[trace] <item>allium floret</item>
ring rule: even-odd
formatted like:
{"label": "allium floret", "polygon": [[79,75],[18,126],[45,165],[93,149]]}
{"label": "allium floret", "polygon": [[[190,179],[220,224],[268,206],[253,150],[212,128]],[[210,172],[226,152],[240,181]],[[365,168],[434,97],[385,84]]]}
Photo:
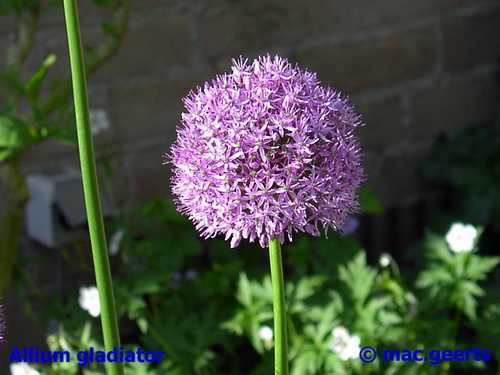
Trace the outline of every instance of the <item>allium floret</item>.
{"label": "allium floret", "polygon": [[265,248],[276,235],[282,244],[286,234],[291,242],[293,232],[302,231],[319,236],[318,224],[340,230],[347,214],[358,210],[357,192],[363,181],[362,157],[357,139],[352,132],[363,123],[348,99],[332,89],[320,86],[315,73],[304,71],[278,56],[273,58],[268,55],[255,60],[250,64],[245,59],[233,60],[232,73],[220,75],[196,91],[191,91],[183,101],[188,112],[182,114],[182,127],[178,128],[178,136],[168,157],[173,165],[172,189],[180,212],[187,215],[205,238],[221,234],[231,239],[231,247],[237,246],[243,237],[252,242],[257,238],[261,246]]}

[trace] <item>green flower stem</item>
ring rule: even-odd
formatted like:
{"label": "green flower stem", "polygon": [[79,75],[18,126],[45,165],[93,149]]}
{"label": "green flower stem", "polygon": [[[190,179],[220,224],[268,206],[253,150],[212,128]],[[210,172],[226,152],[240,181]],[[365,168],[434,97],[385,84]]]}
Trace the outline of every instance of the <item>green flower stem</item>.
{"label": "green flower stem", "polygon": [[[75,0],[64,0],[64,9],[66,21],[72,77],[78,140],[86,208],[93,256],[97,287],[99,292],[101,307],[101,317],[105,349],[109,351],[121,346],[119,336],[110,269],[98,189],[96,169],[90,124],[87,90],[77,7]],[[107,363],[107,370],[109,375],[124,375],[123,365],[119,362]]]}
{"label": "green flower stem", "polygon": [[288,375],[288,356],[287,327],[286,319],[287,319],[285,299],[284,281],[280,243],[277,237],[276,237],[271,240],[269,246],[271,277],[273,288],[273,304],[275,348],[275,375]]}
{"label": "green flower stem", "polygon": [[[454,325],[453,331],[451,335],[446,349],[453,350],[455,349],[456,342],[461,322],[462,313],[463,307],[463,299],[459,299],[455,308]],[[451,362],[449,361],[443,361],[442,370],[442,375],[446,375],[449,374]]]}
{"label": "green flower stem", "polygon": [[22,229],[24,220],[25,206],[29,198],[29,191],[25,181],[20,172],[20,163],[18,157],[16,156],[7,162],[0,163],[0,186],[4,194],[3,207],[3,213],[0,219],[0,297],[6,294],[11,282],[13,271],[16,266],[16,262],[19,245],[19,239]]}
{"label": "green flower stem", "polygon": [[153,326],[151,323],[149,326],[148,324],[148,331],[153,335],[160,345],[172,359],[173,361],[179,365],[182,365],[181,361],[179,357],[176,353],[166,341],[158,332]]}

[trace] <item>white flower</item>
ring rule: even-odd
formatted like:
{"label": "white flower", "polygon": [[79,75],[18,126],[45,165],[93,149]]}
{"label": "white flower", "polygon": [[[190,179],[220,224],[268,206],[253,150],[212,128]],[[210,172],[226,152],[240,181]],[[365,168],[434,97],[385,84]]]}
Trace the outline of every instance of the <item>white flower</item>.
{"label": "white flower", "polygon": [[273,338],[273,329],[270,327],[266,325],[264,325],[260,327],[259,332],[259,337],[264,341],[271,341]]}
{"label": "white flower", "polygon": [[380,256],[379,261],[380,266],[384,268],[390,265],[391,261],[391,258],[389,254],[385,253],[384,253]]}
{"label": "white flower", "polygon": [[14,363],[10,364],[10,369],[11,375],[40,375],[40,373],[32,368],[31,368],[29,364],[22,362],[18,363]]}
{"label": "white flower", "polygon": [[446,235],[445,239],[448,244],[450,248],[453,252],[457,253],[465,251],[470,251],[474,248],[475,242],[477,235],[477,229],[473,226],[469,224],[465,225],[462,223],[454,223]]}
{"label": "white flower", "polygon": [[341,360],[345,361],[352,358],[358,358],[360,351],[360,340],[359,336],[355,335],[349,335],[348,331],[343,327],[337,327],[332,330],[332,334],[334,339],[329,347],[332,351],[336,352]]}
{"label": "white flower", "polygon": [[100,305],[98,289],[94,286],[89,287],[81,287],[80,290],[79,304],[82,309],[88,311],[91,316],[96,317],[100,316]]}

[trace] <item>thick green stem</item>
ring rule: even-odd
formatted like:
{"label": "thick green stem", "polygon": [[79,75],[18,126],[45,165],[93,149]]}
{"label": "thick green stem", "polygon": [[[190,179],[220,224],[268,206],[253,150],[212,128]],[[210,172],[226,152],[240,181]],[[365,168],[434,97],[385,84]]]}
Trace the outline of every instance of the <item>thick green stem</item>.
{"label": "thick green stem", "polygon": [[[76,0],[64,0],[64,9],[66,21],[73,87],[79,149],[86,208],[94,263],[97,287],[99,292],[101,307],[101,317],[105,349],[110,352],[115,348],[120,347],[120,341],[117,322],[111,276],[100,202],[93,146],[89,115],[88,98],[78,15]],[[120,362],[107,362],[108,375],[124,375],[123,366]]]}
{"label": "thick green stem", "polygon": [[273,288],[273,303],[274,325],[275,349],[275,375],[288,375],[288,351],[287,328],[287,319],[285,298],[284,281],[280,242],[276,236],[269,245],[271,277]]}
{"label": "thick green stem", "polygon": [[3,194],[3,211],[0,223],[0,296],[4,295],[10,285],[19,245],[19,240],[24,220],[25,206],[29,198],[29,191],[25,181],[19,170],[19,160],[16,158],[0,164],[0,188]]}

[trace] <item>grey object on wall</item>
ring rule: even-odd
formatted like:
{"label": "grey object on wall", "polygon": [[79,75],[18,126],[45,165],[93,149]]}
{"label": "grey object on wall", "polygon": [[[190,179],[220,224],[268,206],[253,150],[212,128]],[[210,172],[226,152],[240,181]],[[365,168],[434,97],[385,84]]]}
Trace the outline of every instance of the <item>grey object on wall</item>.
{"label": "grey object on wall", "polygon": [[[26,208],[26,227],[28,236],[50,248],[55,248],[79,239],[85,238],[87,229],[85,225],[87,221],[82,182],[80,171],[72,168],[34,174],[27,176],[27,181],[31,196]],[[105,196],[100,194],[103,216],[108,217],[112,216],[112,209]]]}

